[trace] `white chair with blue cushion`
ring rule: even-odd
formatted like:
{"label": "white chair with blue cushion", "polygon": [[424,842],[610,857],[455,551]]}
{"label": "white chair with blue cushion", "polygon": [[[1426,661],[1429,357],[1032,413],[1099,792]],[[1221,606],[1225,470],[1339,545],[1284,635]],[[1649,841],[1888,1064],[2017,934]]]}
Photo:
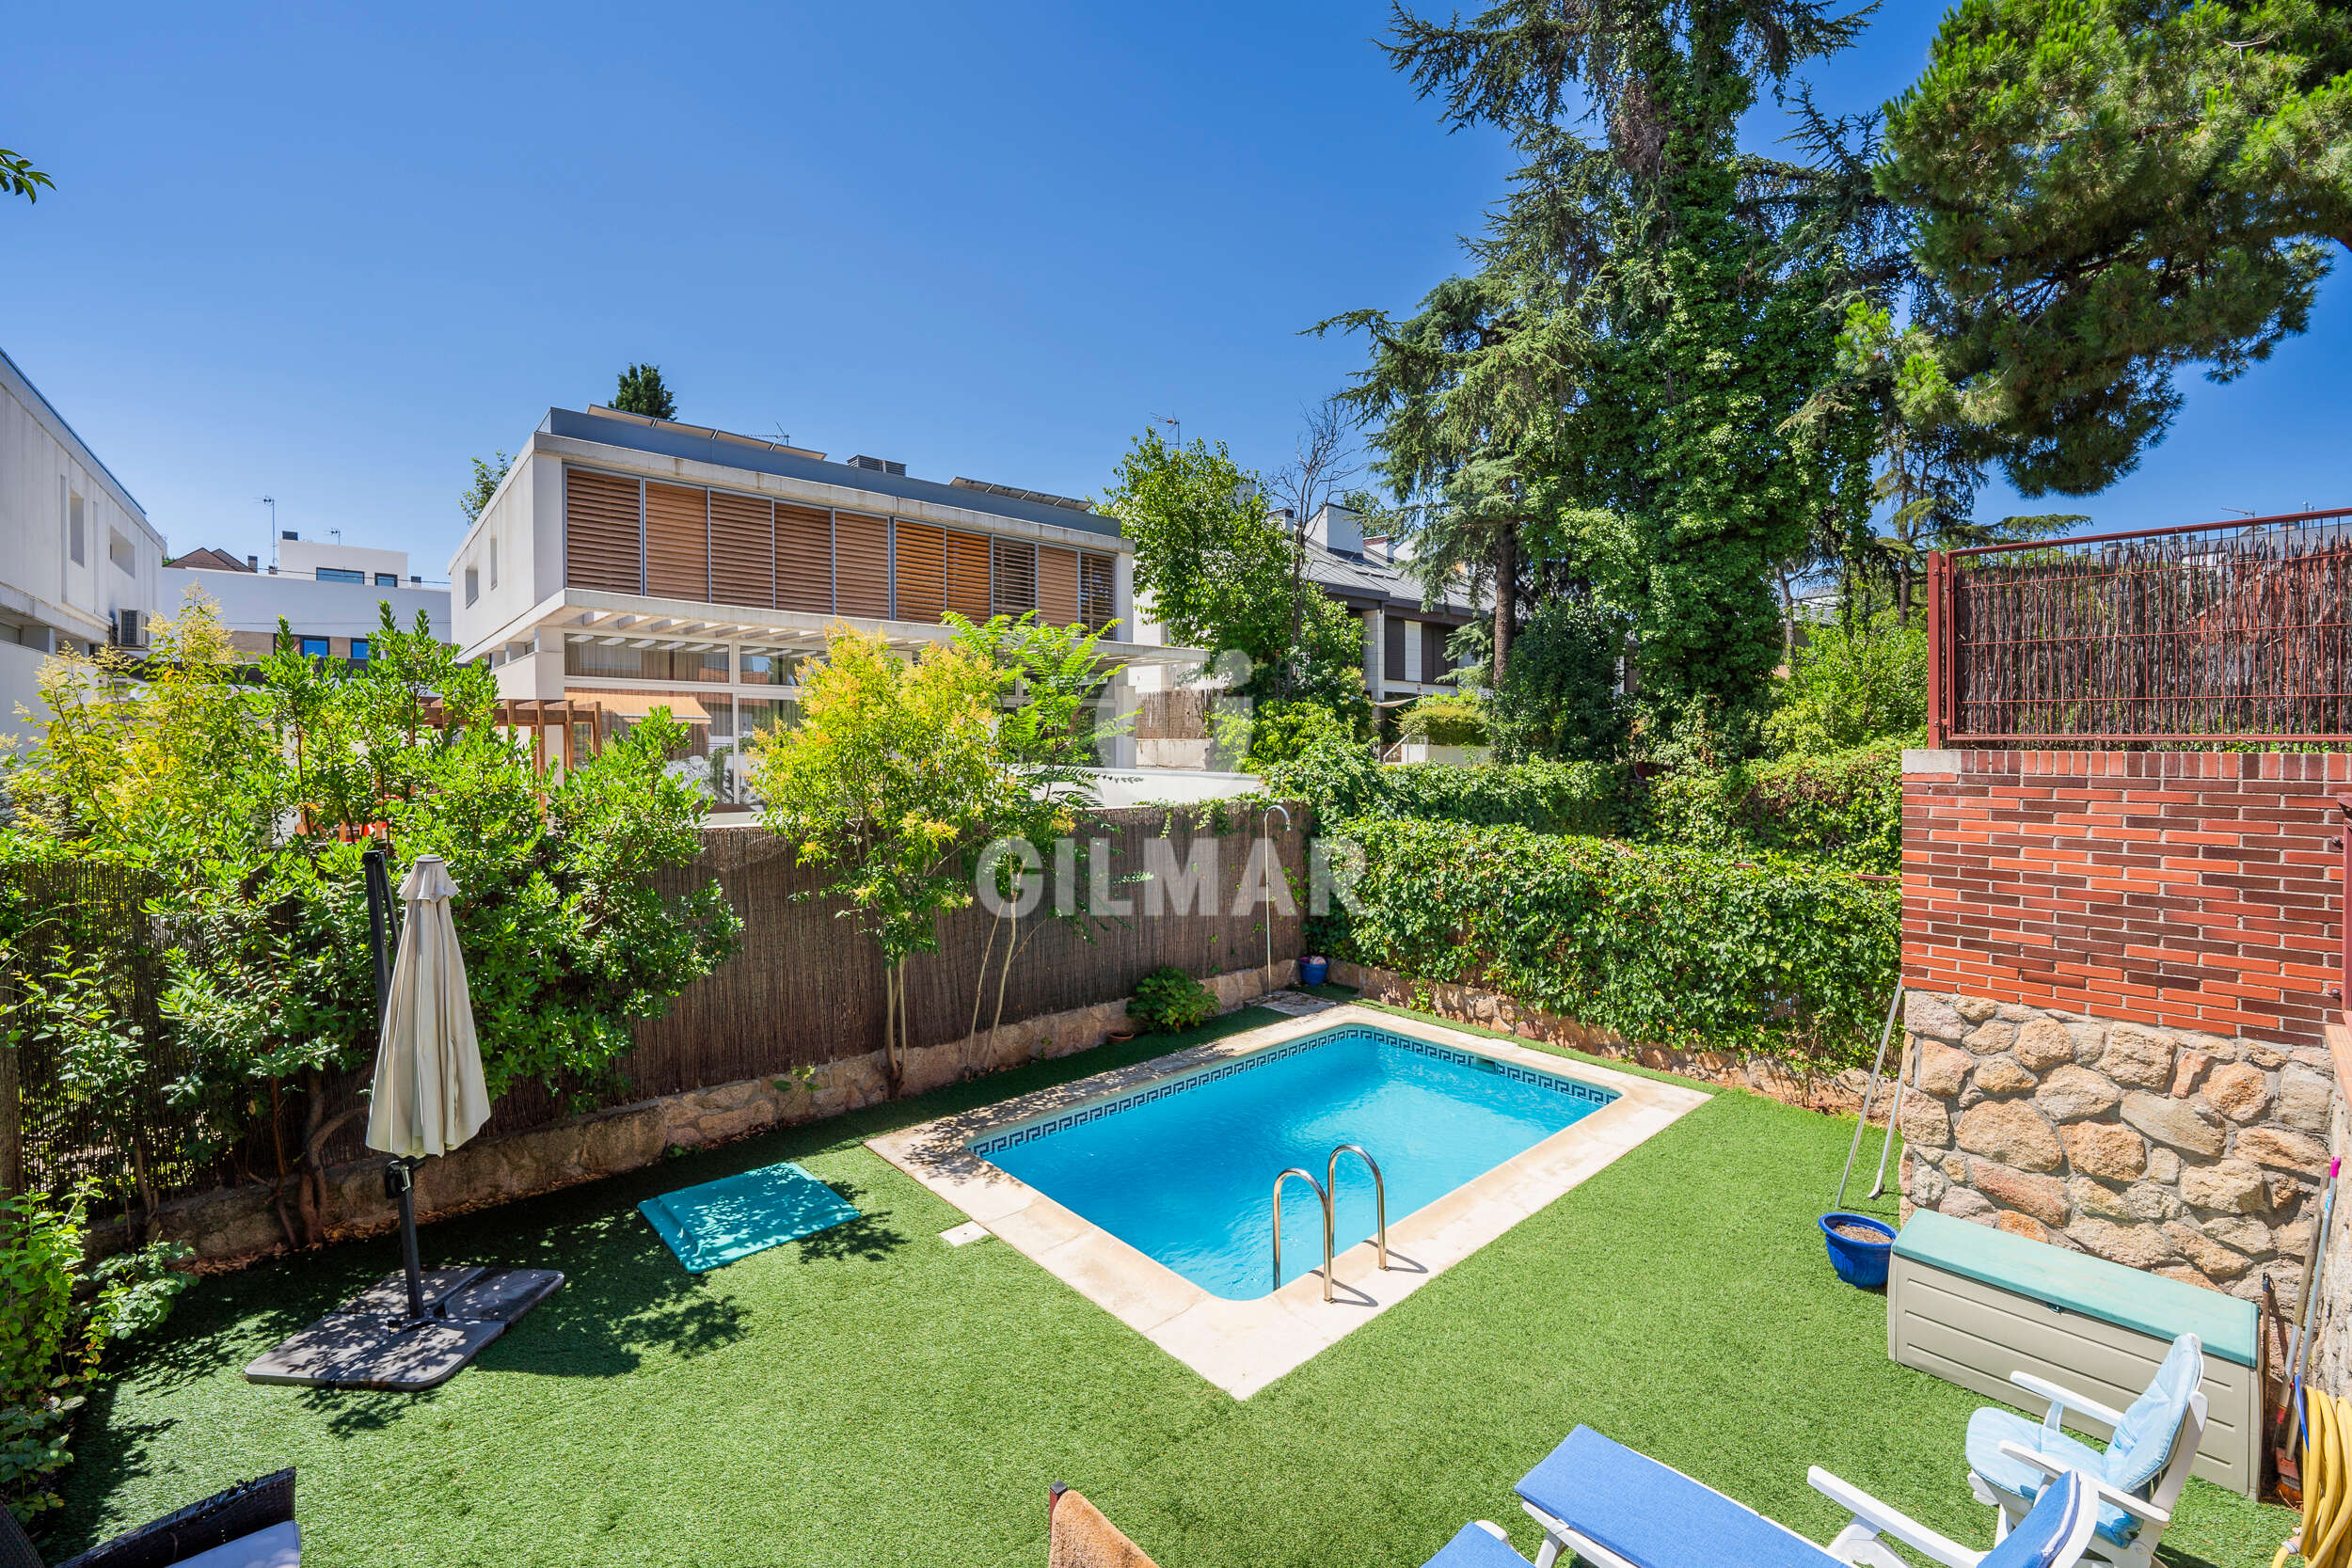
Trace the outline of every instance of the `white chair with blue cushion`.
{"label": "white chair with blue cushion", "polygon": [[[2078,1469],[2096,1482],[2102,1504],[2090,1559],[2122,1568],[2148,1568],[2195,1460],[2207,1420],[2201,1344],[2195,1334],[2176,1338],[2151,1384],[2126,1412],[2118,1411],[2026,1373],[2012,1373],[2011,1381],[2048,1405],[2042,1422],[1998,1407],[1981,1407],[1970,1418],[1965,1445],[1973,1494],[1996,1511],[1995,1540],[2024,1516],[2054,1475]],[[2113,1430],[2105,1450],[2095,1449],[2060,1430],[2069,1409]]]}
{"label": "white chair with blue cushion", "polygon": [[[1851,1513],[1851,1523],[1824,1548],[1681,1473],[1581,1426],[1517,1486],[1524,1507],[1547,1532],[1535,1568],[1552,1568],[1570,1551],[1595,1568],[1912,1568],[1887,1543],[1899,1543],[1948,1568],[2069,1568],[2080,1561],[2096,1524],[2096,1489],[2079,1476],[2044,1488],[2042,1498],[1991,1552],[1978,1552],[1941,1535],[1816,1466],[1808,1482]],[[1465,1555],[1457,1561],[1441,1553],[1428,1568],[1490,1568],[1486,1560]],[[1467,1528],[1446,1550],[1466,1545]],[[1495,1559],[1493,1568],[1509,1568],[1506,1560]]]}

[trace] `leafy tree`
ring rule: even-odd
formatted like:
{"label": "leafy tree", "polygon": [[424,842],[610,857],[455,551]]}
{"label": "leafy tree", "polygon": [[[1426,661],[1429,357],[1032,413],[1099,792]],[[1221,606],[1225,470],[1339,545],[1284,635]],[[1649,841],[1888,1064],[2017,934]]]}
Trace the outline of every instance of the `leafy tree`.
{"label": "leafy tree", "polygon": [[637,363],[629,366],[619,374],[616,392],[610,406],[616,410],[668,420],[676,419],[675,400],[663,381],[658,365]]}
{"label": "leafy tree", "polygon": [[1489,722],[1499,753],[1504,761],[1541,757],[1570,761],[1610,761],[1622,754],[1631,736],[1632,704],[1618,692],[1619,666],[1627,652],[1628,619],[1589,595],[1554,597],[1539,607],[1520,634],[1518,657],[1489,702]]}
{"label": "leafy tree", "polygon": [[999,745],[999,698],[1009,680],[993,649],[969,635],[925,647],[911,662],[898,655],[884,639],[838,625],[829,634],[825,655],[803,667],[801,722],[753,737],[749,773],[765,807],[763,824],[796,846],[799,862],[833,875],[821,893],[846,901],[846,911],[881,947],[885,977],[884,1050],[892,1090],[902,1085],[909,1037],[903,967],[913,955],[938,950],[940,914],[973,902],[975,862],[998,827],[1020,812],[1031,794]]}
{"label": "leafy tree", "polygon": [[478,519],[506,477],[513,460],[510,454],[501,450],[496,452],[494,460],[486,461],[477,457],[470,459],[474,475],[470,483],[459,496],[461,508],[469,524]]}
{"label": "leafy tree", "polygon": [[[1643,696],[1662,727],[1719,731],[1740,750],[1763,705],[1781,641],[1770,574],[1799,550],[1823,513],[1866,505],[1867,432],[1789,424],[1832,368],[1845,299],[1872,286],[1877,202],[1863,164],[1828,147],[1805,166],[1740,154],[1736,127],[1760,88],[1851,43],[1863,23],[1820,0],[1507,0],[1463,24],[1395,12],[1390,56],[1454,127],[1486,122],[1507,131],[1529,160],[1472,251],[1479,272],[1434,290],[1418,317],[1399,325],[1368,312],[1338,320],[1373,335],[1375,359],[1356,392],[1386,423],[1380,436],[1392,490],[1492,539],[1497,679],[1507,677],[1521,544],[1531,542],[1629,614],[1637,633]],[[1845,128],[1812,122],[1834,142]]]}
{"label": "leafy tree", "polygon": [[2178,411],[2177,369],[2204,363],[2215,381],[2231,380],[2304,327],[2334,242],[2352,245],[2352,11],[2306,0],[1963,0],[1946,16],[1924,76],[1890,106],[1881,189],[1914,214],[1917,261],[1933,287],[1919,315],[1934,342],[1905,365],[1905,399],[1915,418],[1972,431],[1971,455],[1997,462],[2022,494],[2090,494],[2130,470]]}
{"label": "leafy tree", "polygon": [[1359,622],[1320,591],[1293,599],[1294,543],[1280,523],[1269,515],[1258,479],[1235,466],[1224,447],[1198,439],[1181,448],[1147,430],[1123,456],[1103,502],[1136,546],[1135,590],[1152,601],[1153,614],[1176,644],[1245,655],[1252,670],[1240,693],[1261,701],[1277,698],[1286,683],[1290,700],[1327,706],[1349,726],[1360,725],[1369,709],[1362,684],[1363,635]]}
{"label": "leafy tree", "polygon": [[5,149],[0,149],[0,193],[24,196],[29,202],[37,202],[40,189],[55,189],[49,175],[34,167],[27,158]]}
{"label": "leafy tree", "polygon": [[[17,814],[0,854],[15,862],[70,858],[147,871],[166,889],[155,904],[167,967],[159,1022],[193,1066],[169,1090],[191,1129],[182,1160],[210,1160],[258,1120],[274,1127],[289,1096],[305,1102],[300,1136],[275,1148],[280,1219],[294,1245],[318,1239],[324,1146],[342,1120],[326,1114],[327,1080],[373,1056],[377,1028],[358,839],[380,823],[399,862],[440,854],[463,893],[454,904],[491,1094],[530,1078],[561,1094],[611,1084],[613,1062],[632,1046],[631,1021],[651,1016],[731,952],[739,925],[715,882],[680,896],[661,892],[653,876],[699,855],[700,796],[665,771],[684,729],[661,712],[581,764],[547,776],[495,721],[496,688],[488,671],[461,662],[423,624],[400,628],[386,607],[364,665],[304,658],[283,630],[255,686],[241,683],[211,604],[194,594],[183,616],[157,622],[151,655],[136,668],[121,650],[53,660],[40,679],[53,721],[6,779]],[[116,1080],[126,1031],[104,989],[74,982],[72,952],[20,954],[20,963],[55,976],[55,1007],[27,1021],[77,1044],[94,1095]]]}

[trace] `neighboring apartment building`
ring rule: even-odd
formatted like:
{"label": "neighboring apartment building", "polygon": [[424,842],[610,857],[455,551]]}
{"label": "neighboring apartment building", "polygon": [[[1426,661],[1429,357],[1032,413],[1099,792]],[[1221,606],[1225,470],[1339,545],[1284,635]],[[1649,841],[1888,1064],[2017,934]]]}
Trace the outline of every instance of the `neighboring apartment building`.
{"label": "neighboring apartment building", "polygon": [[297,531],[280,531],[276,567],[264,570],[253,555],[240,560],[219,549],[200,548],[170,562],[164,570],[160,605],[163,614],[178,613],[190,592],[200,591],[215,600],[234,649],[257,657],[272,651],[281,618],[304,653],[320,657],[364,663],[380,623],[380,605],[389,604],[398,626],[411,630],[421,610],[435,637],[451,641],[450,590],[409,574],[406,552],[301,539]]}
{"label": "neighboring apartment building", "polygon": [[144,646],[147,625],[156,607],[164,542],[137,502],[7,355],[0,352],[0,734],[18,734],[29,726],[16,715],[20,705],[40,719],[36,674],[42,657],[66,644],[88,650],[110,643]]}
{"label": "neighboring apartment building", "polygon": [[[685,722],[720,794],[737,796],[741,783],[726,760],[739,738],[792,715],[802,659],[821,647],[828,626],[843,621],[910,648],[946,638],[945,611],[977,619],[1035,610],[1056,624],[1125,624],[1131,613],[1132,554],[1116,523],[1075,500],[961,478],[945,483],[906,475],[904,464],[859,455],[845,463],[779,442],[596,408],[549,410],[451,561],[453,634],[464,657],[485,660],[549,755],[566,756],[661,705]],[[1110,641],[1105,658],[1194,666],[1200,652]],[[1110,695],[1132,708],[1132,679],[1120,677]],[[1107,762],[1131,765],[1133,742],[1122,740]]]}

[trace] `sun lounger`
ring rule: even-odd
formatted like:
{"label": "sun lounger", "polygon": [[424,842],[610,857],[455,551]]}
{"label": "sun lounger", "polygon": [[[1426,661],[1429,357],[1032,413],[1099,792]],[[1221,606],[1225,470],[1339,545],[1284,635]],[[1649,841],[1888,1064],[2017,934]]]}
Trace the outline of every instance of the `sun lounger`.
{"label": "sun lounger", "polygon": [[1524,1507],[1547,1532],[1536,1568],[1551,1568],[1570,1550],[1597,1568],[1717,1568],[1731,1562],[1745,1568],[1830,1568],[1838,1563],[1883,1568],[1909,1568],[1884,1543],[1896,1541],[1949,1568],[2067,1568],[2080,1560],[2095,1522],[2090,1483],[2074,1475],[2046,1490],[2044,1497],[1992,1553],[1979,1553],[1943,1536],[1816,1466],[1808,1474],[1810,1484],[1851,1513],[1851,1523],[1825,1548],[1680,1473],[1581,1425],[1517,1486]]}

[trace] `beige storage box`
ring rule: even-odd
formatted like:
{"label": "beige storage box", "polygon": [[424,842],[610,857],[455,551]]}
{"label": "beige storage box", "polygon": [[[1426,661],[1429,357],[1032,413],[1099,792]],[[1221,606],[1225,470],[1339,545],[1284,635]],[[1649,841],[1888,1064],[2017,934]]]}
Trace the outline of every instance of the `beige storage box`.
{"label": "beige storage box", "polygon": [[[2251,1497],[2258,1492],[2262,1398],[2256,1367],[2258,1317],[2254,1304],[1976,1224],[1920,1210],[1905,1224],[1893,1247],[1888,1282],[1888,1339],[1891,1357],[2040,1418],[2043,1409],[2008,1379],[2025,1370],[2121,1411],[2142,1394],[2177,1335],[2194,1332],[2203,1344],[2209,1418],[2192,1473]],[[2109,1436],[2109,1428],[2070,1410],[2065,1424],[2098,1440]]]}

